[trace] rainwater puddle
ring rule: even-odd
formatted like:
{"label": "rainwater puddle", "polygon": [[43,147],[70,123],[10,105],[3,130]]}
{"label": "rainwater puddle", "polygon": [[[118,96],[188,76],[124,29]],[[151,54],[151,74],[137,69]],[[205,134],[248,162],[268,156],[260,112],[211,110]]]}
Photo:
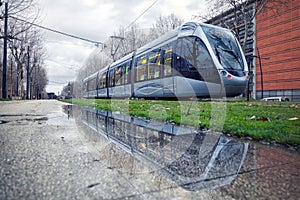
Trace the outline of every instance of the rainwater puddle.
{"label": "rainwater puddle", "polygon": [[[256,199],[259,198],[282,199],[299,198],[300,190],[300,156],[299,152],[293,151],[278,147],[251,142],[247,142],[226,137],[221,134],[208,132],[206,133],[201,133],[189,127],[179,127],[172,124],[161,124],[161,123],[112,112],[95,110],[86,107],[70,106],[63,109],[70,117],[74,117],[77,124],[85,127],[85,135],[91,135],[94,141],[95,133],[98,137],[109,141],[102,144],[112,143],[119,149],[133,157],[145,166],[153,170],[165,179],[172,181],[178,187],[183,188],[188,191],[200,191],[204,189],[214,190],[218,195],[230,197],[235,199],[246,198]],[[106,162],[124,164],[124,160],[117,160],[117,156],[111,157],[105,156]],[[124,166],[118,169],[126,173],[126,170],[137,174],[142,171],[132,172],[132,162],[130,169]],[[104,151],[106,147],[98,147]]]}
{"label": "rainwater puddle", "polygon": [[62,110],[59,110],[55,112],[53,112],[47,115],[48,120],[47,123],[47,124],[54,125],[62,125],[66,126],[71,125],[75,123],[75,121],[73,117],[71,117],[72,113],[72,105],[64,105],[62,108]]}
{"label": "rainwater puddle", "polygon": [[40,115],[30,114],[4,114],[0,115],[0,125],[3,124],[10,123],[15,125],[18,124],[29,124],[29,122],[38,122],[40,124],[48,120],[48,118],[44,116]]}

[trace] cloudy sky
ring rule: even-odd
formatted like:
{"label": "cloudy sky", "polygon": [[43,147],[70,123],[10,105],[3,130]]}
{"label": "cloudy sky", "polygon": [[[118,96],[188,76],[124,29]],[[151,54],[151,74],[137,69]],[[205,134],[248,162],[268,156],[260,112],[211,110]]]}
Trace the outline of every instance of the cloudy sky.
{"label": "cloudy sky", "polygon": [[[95,41],[104,42],[120,27],[127,27],[146,10],[152,5],[154,5],[136,21],[137,25],[142,28],[151,28],[157,18],[161,15],[166,16],[172,13],[182,18],[186,21],[191,21],[193,16],[205,11],[205,0],[61,0],[57,1],[49,0],[38,0],[38,6],[41,20],[40,25],[66,33]],[[83,64],[85,60],[97,47],[90,43],[68,37],[47,31],[44,31],[45,46],[48,54],[46,61],[46,67],[48,75],[49,83],[47,87],[47,92],[55,92],[56,94],[61,91],[64,85],[75,79],[77,71]]]}

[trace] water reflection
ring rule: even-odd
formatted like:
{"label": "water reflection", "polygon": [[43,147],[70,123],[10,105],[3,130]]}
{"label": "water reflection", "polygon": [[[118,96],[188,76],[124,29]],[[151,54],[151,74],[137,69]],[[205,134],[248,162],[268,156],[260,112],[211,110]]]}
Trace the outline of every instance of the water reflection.
{"label": "water reflection", "polygon": [[[197,133],[194,129],[186,127],[179,127],[172,124],[161,124],[161,123],[112,112],[95,110],[88,108],[81,108],[81,122],[87,127],[103,136],[128,152],[149,167],[156,169],[159,173],[172,180],[178,185],[189,190],[199,190],[205,188],[216,188],[230,183],[236,177],[240,170],[247,152],[248,144],[230,139],[226,138],[219,134],[206,133]],[[70,113],[70,107],[66,110]]]}
{"label": "water reflection", "polygon": [[[77,128],[81,130],[83,143],[93,155],[100,156],[94,159],[131,182],[129,183],[139,189],[141,194],[148,194],[154,191],[161,191],[164,195],[166,190],[174,192],[173,198],[180,196],[185,199],[299,199],[300,189],[300,156],[299,151],[292,151],[288,149],[271,145],[265,145],[255,142],[245,143],[226,138],[216,134],[200,134],[189,128],[177,128],[168,123],[164,125],[147,120],[103,111],[97,111],[85,108],[65,106],[64,111],[70,117],[74,116],[77,123]],[[184,193],[178,192],[180,187],[187,189]],[[214,190],[201,190],[204,188],[214,188]],[[196,191],[198,192],[187,192],[187,190]]]}

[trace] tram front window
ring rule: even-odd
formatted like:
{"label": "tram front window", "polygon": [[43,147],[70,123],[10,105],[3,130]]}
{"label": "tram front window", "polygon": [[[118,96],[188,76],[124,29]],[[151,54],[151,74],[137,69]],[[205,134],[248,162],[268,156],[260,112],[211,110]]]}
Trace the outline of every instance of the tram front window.
{"label": "tram front window", "polygon": [[206,26],[202,26],[203,30],[206,35],[211,46],[221,65],[226,69],[232,74],[238,76],[242,76],[244,75],[243,70],[244,72],[244,65],[241,52],[236,40],[231,32],[226,30],[220,29],[213,27]]}

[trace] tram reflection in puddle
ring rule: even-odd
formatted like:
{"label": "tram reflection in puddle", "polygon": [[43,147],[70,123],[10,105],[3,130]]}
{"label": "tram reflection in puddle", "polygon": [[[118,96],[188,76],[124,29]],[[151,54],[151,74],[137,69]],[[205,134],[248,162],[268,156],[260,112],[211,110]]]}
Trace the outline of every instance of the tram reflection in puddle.
{"label": "tram reflection in puddle", "polygon": [[134,156],[139,160],[152,168],[154,167],[158,172],[174,181],[178,185],[189,190],[196,190],[216,188],[231,183],[239,173],[248,149],[248,143],[246,143],[227,138],[218,133],[200,133],[191,128],[177,126],[170,123],[163,124],[158,122],[107,111],[96,110],[84,107],[81,110],[81,119],[83,124],[108,139]]}

